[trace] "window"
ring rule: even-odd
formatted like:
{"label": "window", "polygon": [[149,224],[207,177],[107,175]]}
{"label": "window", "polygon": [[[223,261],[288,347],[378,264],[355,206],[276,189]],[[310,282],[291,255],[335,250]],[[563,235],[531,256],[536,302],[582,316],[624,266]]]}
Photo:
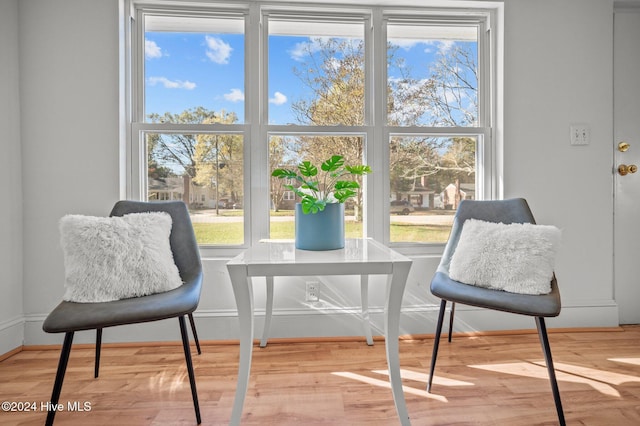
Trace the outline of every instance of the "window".
{"label": "window", "polygon": [[197,240],[202,245],[239,245],[244,243],[244,213],[242,208],[244,183],[243,140],[242,135],[221,133],[199,133],[195,134],[173,133],[149,133],[143,133],[146,139],[147,167],[146,186],[148,200],[181,200],[188,204]]}
{"label": "window", "polygon": [[[424,134],[390,136],[390,179],[391,195],[390,242],[446,242],[453,220],[453,215],[460,201],[466,199],[476,199],[475,165],[477,138],[469,136],[447,136],[441,137]],[[407,206],[398,208],[399,201]]]}
{"label": "window", "polygon": [[216,122],[232,124],[244,122],[244,20],[242,16],[214,15],[199,16],[183,15],[177,12],[172,15],[150,11],[141,13],[144,30],[144,48],[144,66],[141,75],[145,76],[141,85],[144,93],[144,109],[138,119],[153,123],[174,123],[179,124]]}
{"label": "window", "polygon": [[480,126],[479,103],[479,74],[485,74],[478,64],[479,38],[485,26],[483,20],[455,21],[390,17],[387,21],[387,84],[389,96],[387,102],[387,124],[389,128],[389,171],[391,204],[403,201],[409,204],[405,209],[392,208],[390,212],[390,242],[446,242],[456,208],[461,200],[482,197],[482,192],[476,188],[476,170],[478,149],[486,130]]}
{"label": "window", "polygon": [[490,198],[496,193],[494,112],[495,101],[492,72],[492,10],[328,6],[298,6],[264,2],[212,3],[184,3],[128,0],[133,19],[130,31],[128,102],[127,197],[154,200],[183,200],[188,204],[200,245],[221,248],[243,247],[262,238],[293,238],[293,208],[297,196],[269,174],[274,168],[291,167],[305,159],[319,164],[335,153],[344,156],[348,163],[367,163],[374,172],[362,179],[362,192],[346,205],[347,237],[369,236],[396,247],[433,245],[439,248],[447,239],[455,209],[460,200]]}
{"label": "window", "polygon": [[[245,18],[242,12],[177,10],[170,12],[149,6],[137,8],[135,22],[142,23],[131,35],[134,48],[132,53],[137,60],[132,61],[132,100],[131,165],[140,164],[131,177],[141,185],[131,185],[129,197],[152,200],[182,200],[188,205],[199,245],[241,245],[245,242],[244,185],[244,112]],[[136,154],[145,161],[135,162]]]}
{"label": "window", "polygon": [[345,125],[362,125],[364,121],[364,87],[365,83],[364,68],[364,17],[335,19],[322,16],[310,17],[299,14],[287,14],[270,13],[265,15],[265,19],[268,23],[269,93],[269,123],[320,126]]}

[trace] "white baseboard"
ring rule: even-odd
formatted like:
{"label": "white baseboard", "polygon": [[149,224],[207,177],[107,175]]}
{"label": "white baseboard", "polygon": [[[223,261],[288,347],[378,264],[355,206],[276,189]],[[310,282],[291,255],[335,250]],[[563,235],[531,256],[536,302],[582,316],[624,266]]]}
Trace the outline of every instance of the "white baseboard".
{"label": "white baseboard", "polygon": [[[307,309],[285,310],[274,310],[269,337],[275,338],[364,336],[359,307],[328,307],[320,305]],[[577,303],[566,303],[559,317],[547,319],[547,328],[613,327],[618,326],[618,306],[612,299]],[[457,306],[454,327],[455,332],[535,329],[535,322],[529,317],[464,306]],[[173,319],[156,322],[111,328],[104,331],[103,342],[175,341],[180,340],[178,321]],[[198,310],[194,314],[200,340],[237,340],[239,335],[236,310]],[[434,334],[439,305],[426,304],[403,307],[400,328],[400,335]],[[63,335],[47,334],[42,331],[42,323],[47,315],[27,315],[24,321],[24,345],[61,344]],[[15,321],[14,325],[3,330],[0,323],[0,333],[12,334],[10,341],[6,346],[16,345],[3,352],[13,349],[22,344],[22,321]],[[370,314],[373,335],[383,335],[384,325],[384,312],[382,307],[371,307]],[[257,339],[262,335],[264,322],[264,310],[256,310],[254,335]],[[73,343],[90,343],[95,341],[95,332],[77,332]],[[8,340],[3,337],[0,343]]]}
{"label": "white baseboard", "polygon": [[25,320],[23,316],[19,316],[0,322],[0,356],[22,346],[24,339],[24,332]]}

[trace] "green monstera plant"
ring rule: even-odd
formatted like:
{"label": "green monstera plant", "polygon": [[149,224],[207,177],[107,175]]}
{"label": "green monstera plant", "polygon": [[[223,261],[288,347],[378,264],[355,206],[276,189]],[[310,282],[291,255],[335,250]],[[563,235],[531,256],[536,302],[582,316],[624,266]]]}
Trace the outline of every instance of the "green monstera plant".
{"label": "green monstera plant", "polygon": [[[309,161],[304,161],[298,165],[297,169],[278,168],[272,172],[272,176],[283,179],[292,179],[299,182],[299,186],[291,184],[283,185],[288,189],[292,191],[301,198],[302,211],[306,214],[322,211],[328,203],[343,203],[348,199],[357,196],[357,190],[361,186],[352,178],[373,172],[368,165],[346,165],[343,157],[339,155],[334,155],[320,165],[320,170]],[[344,180],[349,176],[351,180]]]}

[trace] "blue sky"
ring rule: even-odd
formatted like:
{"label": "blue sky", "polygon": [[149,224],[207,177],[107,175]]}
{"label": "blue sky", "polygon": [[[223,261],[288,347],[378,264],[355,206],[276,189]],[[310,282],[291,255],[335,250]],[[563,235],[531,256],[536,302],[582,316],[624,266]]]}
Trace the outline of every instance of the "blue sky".
{"label": "blue sky", "polygon": [[[244,39],[243,35],[157,32],[147,33],[145,43],[146,59],[145,63],[146,105],[147,112],[168,112],[177,113],[191,107],[200,106],[216,111],[223,109],[236,112],[240,122],[244,121]],[[298,37],[287,37],[285,41],[279,36],[279,41],[270,53],[273,63],[279,63],[278,73],[272,73],[270,77],[269,100],[271,121],[281,123],[294,122],[290,112],[291,102],[301,96],[302,88],[298,83],[299,79],[293,75],[292,69],[296,60],[296,45],[309,39]]]}
{"label": "blue sky", "polygon": [[[223,110],[236,112],[240,122],[244,122],[244,36],[237,34],[216,34],[161,32],[147,32],[145,40],[145,71],[146,113],[156,112],[160,114],[167,112],[176,113],[198,106],[217,111]],[[301,46],[311,41],[308,37],[273,37],[270,41],[269,111],[270,123],[286,124],[295,122],[290,110],[291,103],[306,95],[300,81],[292,72],[294,66],[300,64]],[[406,63],[412,70],[412,77],[426,78],[430,63],[438,53],[451,47],[451,42],[435,42],[404,40],[398,43],[398,54],[406,59]],[[389,70],[392,79],[397,70]]]}

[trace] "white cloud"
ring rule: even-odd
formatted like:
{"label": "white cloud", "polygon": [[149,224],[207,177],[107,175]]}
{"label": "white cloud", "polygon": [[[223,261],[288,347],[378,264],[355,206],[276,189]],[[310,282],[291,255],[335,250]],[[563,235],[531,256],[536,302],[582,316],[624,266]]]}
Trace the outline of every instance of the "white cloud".
{"label": "white cloud", "polygon": [[206,36],[207,49],[206,54],[209,59],[214,62],[220,64],[228,64],[230,56],[233,49],[229,44],[225,42],[221,39],[216,37]]}
{"label": "white cloud", "polygon": [[287,102],[287,97],[283,94],[280,92],[276,91],[273,97],[269,99],[269,103],[271,103],[275,105],[281,105]]}
{"label": "white cloud", "polygon": [[[430,46],[436,46],[439,52],[439,53],[444,55],[448,53],[456,44],[456,41],[452,40],[440,40],[436,41],[431,41],[424,43]],[[432,51],[430,48],[426,48],[424,52],[429,53]]]}
{"label": "white cloud", "polygon": [[429,40],[407,39],[392,39],[389,41],[393,44],[406,51],[409,51],[410,49],[419,45],[426,45],[424,52],[428,54],[433,52],[435,47],[440,54],[445,54],[449,52],[455,45],[457,41],[451,40]]}
{"label": "white cloud", "polygon": [[316,52],[320,50],[320,38],[313,38],[308,41],[296,43],[293,49],[289,51],[291,58],[297,61],[301,61],[307,56]]}
{"label": "white cloud", "polygon": [[165,88],[172,89],[182,89],[191,90],[196,88],[196,84],[192,82],[188,81],[183,81],[177,80],[173,81],[168,79],[165,77],[151,77],[147,80],[149,85],[154,86],[157,84],[162,84]]}
{"label": "white cloud", "polygon": [[450,51],[456,44],[456,42],[452,40],[443,40],[445,41],[441,41],[439,48],[440,52],[444,54]]}
{"label": "white cloud", "polygon": [[161,48],[153,41],[145,39],[145,57],[149,59],[155,58],[159,58],[164,55],[163,54]]}
{"label": "white cloud", "polygon": [[[306,57],[314,54],[323,49],[323,44],[326,48],[327,43],[332,37],[310,37],[308,41],[300,42],[295,44],[294,48],[288,51],[290,57],[294,60],[302,62]],[[345,39],[346,49],[350,49],[354,51],[360,49],[363,40],[356,38],[351,39]]]}
{"label": "white cloud", "polygon": [[410,39],[404,39],[401,38],[397,39],[391,39],[389,40],[392,44],[397,46],[407,51],[421,42],[420,40]]}
{"label": "white cloud", "polygon": [[225,100],[232,102],[235,102],[244,101],[244,93],[239,89],[231,89],[231,92],[223,95]]}

